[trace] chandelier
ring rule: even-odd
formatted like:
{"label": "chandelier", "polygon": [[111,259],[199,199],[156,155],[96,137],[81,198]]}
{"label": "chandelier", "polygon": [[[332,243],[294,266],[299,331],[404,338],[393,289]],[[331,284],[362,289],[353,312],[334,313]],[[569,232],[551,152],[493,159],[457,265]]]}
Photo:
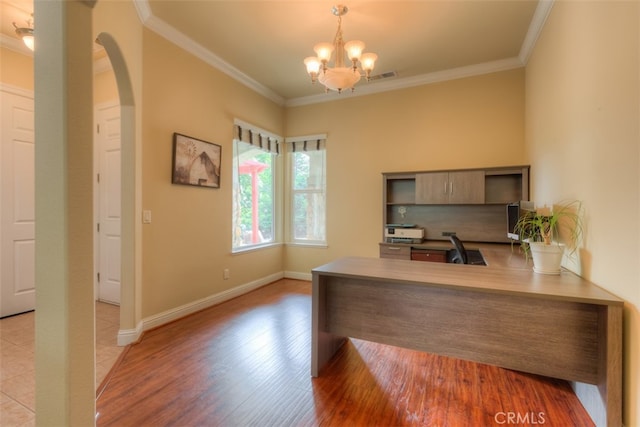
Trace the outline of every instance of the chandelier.
{"label": "chandelier", "polygon": [[[317,57],[307,57],[304,61],[308,73],[311,77],[312,84],[318,81],[326,87],[325,91],[332,90],[341,93],[343,89],[350,88],[353,92],[355,84],[361,79],[361,72],[358,66],[358,62],[368,82],[378,56],[373,53],[363,53],[365,45],[363,41],[355,40],[344,42],[341,27],[342,17],[349,11],[345,5],[336,5],[331,9],[333,14],[338,17],[338,26],[333,43],[323,42],[314,46]],[[345,66],[344,49],[351,63],[349,67]],[[336,54],[333,68],[328,65],[335,50]]]}
{"label": "chandelier", "polygon": [[16,34],[21,38],[26,46],[32,51],[34,51],[34,33],[32,21],[28,19],[27,23],[28,27],[19,27],[14,21],[13,24]]}

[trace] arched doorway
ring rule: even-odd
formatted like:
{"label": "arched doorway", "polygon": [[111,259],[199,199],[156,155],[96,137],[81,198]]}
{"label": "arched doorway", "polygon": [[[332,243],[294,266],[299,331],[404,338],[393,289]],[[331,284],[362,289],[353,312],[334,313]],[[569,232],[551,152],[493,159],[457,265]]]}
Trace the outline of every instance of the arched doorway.
{"label": "arched doorway", "polygon": [[121,346],[131,342],[135,333],[130,332],[136,330],[136,307],[135,294],[136,272],[136,229],[134,219],[136,215],[135,148],[135,105],[132,86],[130,77],[123,54],[113,36],[103,31],[97,36],[96,41],[103,46],[111,63],[116,81],[120,105],[121,179],[121,213],[120,230],[121,236],[120,255],[121,259],[120,276],[121,283],[120,294],[120,330],[118,334],[118,342]]}

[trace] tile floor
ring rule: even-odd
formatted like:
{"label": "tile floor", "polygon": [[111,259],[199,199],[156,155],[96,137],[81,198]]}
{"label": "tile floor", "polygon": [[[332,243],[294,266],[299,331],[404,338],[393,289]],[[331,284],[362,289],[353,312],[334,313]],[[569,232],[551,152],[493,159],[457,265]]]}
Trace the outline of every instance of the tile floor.
{"label": "tile floor", "polygon": [[[34,329],[35,313],[31,312],[0,320],[0,427],[18,427],[35,426],[35,374],[34,359],[35,333]],[[99,386],[121,353],[124,347],[117,347],[117,334],[119,327],[119,306],[97,302],[96,307],[96,388]]]}

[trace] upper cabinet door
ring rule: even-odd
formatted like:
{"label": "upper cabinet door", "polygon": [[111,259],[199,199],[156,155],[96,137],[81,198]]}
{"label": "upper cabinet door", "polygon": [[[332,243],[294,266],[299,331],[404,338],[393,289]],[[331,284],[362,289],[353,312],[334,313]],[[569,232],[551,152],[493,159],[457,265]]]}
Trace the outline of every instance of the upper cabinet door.
{"label": "upper cabinet door", "polygon": [[417,204],[448,204],[449,202],[448,172],[433,172],[429,173],[417,173],[415,176],[415,183],[416,187],[415,202]]}
{"label": "upper cabinet door", "polygon": [[485,178],[483,170],[472,171],[446,172],[416,173],[416,204],[483,204],[485,200]]}
{"label": "upper cabinet door", "polygon": [[482,170],[478,171],[449,172],[449,204],[483,204],[485,201],[485,172]]}

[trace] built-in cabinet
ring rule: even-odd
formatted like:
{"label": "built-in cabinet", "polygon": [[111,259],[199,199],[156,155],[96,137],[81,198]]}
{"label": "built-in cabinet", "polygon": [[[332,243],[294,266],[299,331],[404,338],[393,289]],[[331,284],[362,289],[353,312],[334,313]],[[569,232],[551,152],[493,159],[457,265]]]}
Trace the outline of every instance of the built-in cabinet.
{"label": "built-in cabinet", "polygon": [[448,240],[448,234],[455,233],[464,241],[489,242],[507,242],[506,204],[529,199],[529,166],[508,167],[438,171],[394,172],[383,174],[383,227],[389,224],[414,224],[425,229],[425,240]]}
{"label": "built-in cabinet", "polygon": [[472,171],[444,172],[415,173],[415,204],[482,204],[485,200],[485,190],[484,186],[485,176],[484,171],[480,170]]}

